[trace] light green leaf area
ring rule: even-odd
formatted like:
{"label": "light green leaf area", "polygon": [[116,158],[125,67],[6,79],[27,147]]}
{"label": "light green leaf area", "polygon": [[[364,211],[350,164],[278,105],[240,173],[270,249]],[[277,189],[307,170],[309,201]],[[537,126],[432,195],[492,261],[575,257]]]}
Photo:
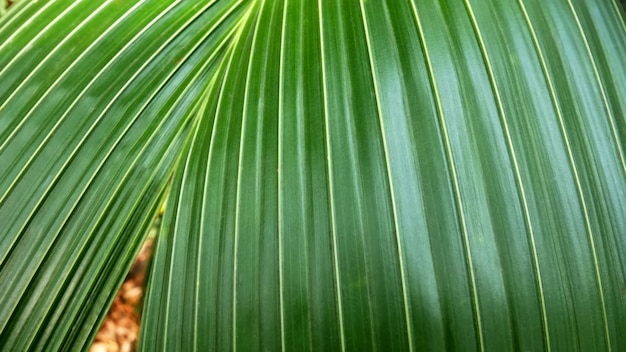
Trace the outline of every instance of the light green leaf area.
{"label": "light green leaf area", "polygon": [[0,86],[0,218],[3,227],[0,233],[0,350],[33,350],[84,349],[93,336],[141,244],[162,197],[170,174],[193,125],[193,112],[199,108],[200,98],[223,56],[225,47],[242,12],[240,6],[155,2],[108,2],[25,4],[15,10],[12,25],[3,31]]}
{"label": "light green leaf area", "polygon": [[458,0],[365,0],[73,1],[20,1],[0,21],[0,350],[87,350],[162,201],[167,194],[166,210],[152,268],[142,323],[140,351],[294,351],[549,350],[562,351],[626,350],[626,27],[620,5],[615,0]]}

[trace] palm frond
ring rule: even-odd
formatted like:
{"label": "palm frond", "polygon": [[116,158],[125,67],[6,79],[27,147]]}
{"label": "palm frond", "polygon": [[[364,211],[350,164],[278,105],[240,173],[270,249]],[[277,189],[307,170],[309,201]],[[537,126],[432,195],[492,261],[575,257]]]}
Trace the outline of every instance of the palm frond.
{"label": "palm frond", "polygon": [[0,246],[0,350],[86,350],[163,197],[169,197],[148,291],[141,335],[141,350],[623,350],[626,344],[626,151],[626,27],[619,2],[608,0],[323,1],[267,0],[177,1],[24,1],[0,19]]}

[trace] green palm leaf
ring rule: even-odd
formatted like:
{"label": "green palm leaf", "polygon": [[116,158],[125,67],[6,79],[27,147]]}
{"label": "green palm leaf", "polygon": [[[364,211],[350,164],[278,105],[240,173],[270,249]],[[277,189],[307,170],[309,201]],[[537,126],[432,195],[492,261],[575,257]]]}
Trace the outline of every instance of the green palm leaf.
{"label": "green palm leaf", "polygon": [[0,300],[0,350],[86,350],[142,241],[164,195],[169,196],[151,275],[141,334],[141,350],[616,350],[626,349],[626,65],[626,27],[618,3],[611,0],[330,1],[268,0],[174,1],[23,1],[0,18]]}

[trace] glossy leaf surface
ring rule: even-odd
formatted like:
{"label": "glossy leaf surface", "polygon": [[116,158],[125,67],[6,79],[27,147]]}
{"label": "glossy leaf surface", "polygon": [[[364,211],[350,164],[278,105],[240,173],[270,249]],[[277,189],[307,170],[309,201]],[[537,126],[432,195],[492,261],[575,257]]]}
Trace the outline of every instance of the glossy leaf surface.
{"label": "glossy leaf surface", "polygon": [[626,65],[626,29],[619,3],[608,0],[321,1],[305,0],[69,2],[23,2],[0,20],[0,283],[0,348],[21,350],[80,349],[87,345],[131,262],[171,178],[164,222],[157,247],[143,319],[140,350],[241,350],[626,350]]}

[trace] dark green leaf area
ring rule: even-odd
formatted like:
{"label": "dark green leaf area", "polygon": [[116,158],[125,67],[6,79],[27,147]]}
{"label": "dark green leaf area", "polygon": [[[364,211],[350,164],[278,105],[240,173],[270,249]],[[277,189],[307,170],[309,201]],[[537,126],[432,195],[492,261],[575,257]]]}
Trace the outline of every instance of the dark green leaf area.
{"label": "dark green leaf area", "polygon": [[623,261],[626,176],[623,160],[623,116],[622,67],[613,62],[614,52],[624,53],[624,26],[614,3],[557,2],[509,1],[498,3],[470,0],[462,2],[390,1],[371,2],[258,1],[246,16],[223,64],[218,84],[209,93],[178,186],[168,211],[168,235],[159,246],[162,269],[154,278],[147,314],[162,322],[145,325],[143,333],[160,337],[160,346],[148,341],[143,349],[346,350],[536,350],[565,348],[573,350],[618,349],[624,345]]}
{"label": "dark green leaf area", "polygon": [[486,351],[626,351],[626,64],[626,25],[617,0],[382,0],[58,1],[23,1],[0,19],[0,284],[0,321],[0,350],[86,350],[164,196],[168,197],[143,316],[140,349],[144,351],[419,351],[423,350]]}

